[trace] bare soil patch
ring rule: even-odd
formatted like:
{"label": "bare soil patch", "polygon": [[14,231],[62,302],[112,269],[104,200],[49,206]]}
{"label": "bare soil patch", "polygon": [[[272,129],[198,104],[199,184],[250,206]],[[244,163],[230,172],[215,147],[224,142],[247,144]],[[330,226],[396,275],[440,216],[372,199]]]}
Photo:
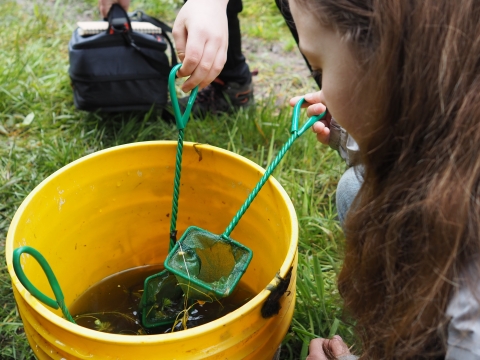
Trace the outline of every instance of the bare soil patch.
{"label": "bare soil patch", "polygon": [[297,48],[291,51],[284,51],[282,42],[268,43],[260,39],[243,37],[242,42],[243,50],[251,71],[256,69],[260,72],[254,78],[255,96],[258,100],[271,98],[275,99],[275,103],[279,106],[285,105],[291,97],[304,94],[308,92],[319,91],[301,54]]}

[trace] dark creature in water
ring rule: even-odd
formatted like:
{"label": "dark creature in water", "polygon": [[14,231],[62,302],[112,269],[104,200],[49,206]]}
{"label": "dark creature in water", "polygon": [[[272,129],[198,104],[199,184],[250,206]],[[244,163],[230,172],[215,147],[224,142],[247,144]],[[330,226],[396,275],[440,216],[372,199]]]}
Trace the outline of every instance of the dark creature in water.
{"label": "dark creature in water", "polygon": [[[291,267],[284,278],[281,278],[277,272],[276,277],[278,281],[277,285],[274,286],[270,285],[266,289],[271,291],[271,292],[262,307],[261,312],[263,318],[268,318],[278,314],[281,308],[280,301],[281,298],[288,288],[290,283],[292,272],[293,267]],[[287,296],[291,294],[288,292]]]}

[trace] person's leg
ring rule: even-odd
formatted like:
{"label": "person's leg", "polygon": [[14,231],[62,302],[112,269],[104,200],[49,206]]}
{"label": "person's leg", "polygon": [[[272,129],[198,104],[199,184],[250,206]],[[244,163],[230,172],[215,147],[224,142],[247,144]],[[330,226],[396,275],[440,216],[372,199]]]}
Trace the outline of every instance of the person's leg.
{"label": "person's leg", "polygon": [[251,74],[247,63],[245,57],[242,52],[241,29],[238,15],[243,9],[243,5],[242,0],[230,0],[227,6],[227,13],[229,36],[229,44],[227,52],[227,59],[223,69],[219,76],[220,79],[225,82],[235,82],[241,85],[251,82]]}
{"label": "person's leg", "polygon": [[[298,32],[297,32],[295,24],[289,8],[288,0],[275,0],[277,6],[285,20],[286,23],[290,31],[298,46],[299,42]],[[318,76],[313,76],[316,82],[321,90],[321,78],[317,77]],[[312,72],[311,66],[306,58],[302,55],[309,70]]]}
{"label": "person's leg", "polygon": [[363,183],[363,168],[360,164],[359,166],[351,167],[343,174],[337,186],[336,197],[337,214],[340,222],[343,228],[344,222],[347,214],[360,188]]}

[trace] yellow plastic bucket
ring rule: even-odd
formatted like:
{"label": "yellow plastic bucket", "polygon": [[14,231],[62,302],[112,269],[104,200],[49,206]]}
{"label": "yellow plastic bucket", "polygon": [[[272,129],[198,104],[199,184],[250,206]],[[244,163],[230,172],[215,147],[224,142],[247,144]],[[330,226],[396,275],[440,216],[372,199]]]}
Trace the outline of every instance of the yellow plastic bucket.
{"label": "yellow plastic bucket", "polygon": [[[7,236],[6,258],[15,296],[29,342],[38,359],[272,359],[288,329],[294,311],[298,232],[297,218],[291,201],[279,183],[271,177],[230,236],[253,250],[253,259],[242,279],[257,295],[242,307],[219,319],[198,327],[170,334],[137,336],[109,334],[88,329],[69,322],[61,314],[38,301],[22,286],[13,270],[12,253],[15,248],[25,245],[33,247],[42,253],[54,271],[61,286],[68,306],[89,287],[108,276],[127,269],[148,264],[162,263],[167,256],[176,149],[176,142],[159,141],[131,144],[107,149],[82,158],[64,167],[46,179],[29,194],[14,216]],[[195,225],[218,234],[222,233],[260,178],[264,170],[253,162],[231,152],[208,145],[185,143],[184,148],[177,228],[180,236],[188,226]],[[271,293],[266,287],[277,284],[276,276],[285,277],[293,266],[289,288],[280,299],[281,312],[269,318],[262,318],[261,309]],[[29,280],[47,296],[54,297],[46,278],[37,262],[30,255],[22,255],[22,266]]]}

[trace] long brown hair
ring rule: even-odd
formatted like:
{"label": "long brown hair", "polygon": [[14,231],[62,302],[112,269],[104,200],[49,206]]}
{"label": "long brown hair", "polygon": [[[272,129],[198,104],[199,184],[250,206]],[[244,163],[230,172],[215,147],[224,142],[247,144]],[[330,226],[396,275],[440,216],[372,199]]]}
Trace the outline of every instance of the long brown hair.
{"label": "long brown hair", "polygon": [[446,307],[460,282],[474,283],[480,275],[479,260],[480,227],[480,41],[480,0],[295,0],[318,14],[319,21],[339,32],[351,45],[366,75],[362,84],[368,87],[375,105],[367,116],[378,126],[361,149],[365,169],[364,182],[346,219],[346,253],[338,284],[348,312],[355,318],[358,333],[363,343],[362,359],[428,359],[445,356]]}

